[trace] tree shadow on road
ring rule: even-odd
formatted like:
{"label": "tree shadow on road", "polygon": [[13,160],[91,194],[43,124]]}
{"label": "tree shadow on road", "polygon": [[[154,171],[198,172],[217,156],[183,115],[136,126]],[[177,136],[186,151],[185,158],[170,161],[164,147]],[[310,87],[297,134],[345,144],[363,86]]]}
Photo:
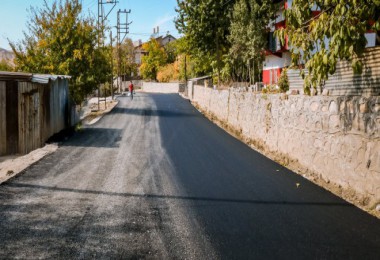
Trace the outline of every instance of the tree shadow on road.
{"label": "tree shadow on road", "polygon": [[91,127],[87,127],[81,129],[74,134],[69,139],[65,140],[61,143],[61,146],[88,147],[109,148],[118,148],[122,137],[123,131],[122,129],[107,128]]}
{"label": "tree shadow on road", "polygon": [[[128,208],[128,204],[123,197],[119,201],[114,200],[102,207],[92,204],[93,200],[87,198],[88,192],[85,196],[73,197],[67,196],[67,192],[50,189],[42,189],[38,188],[32,193],[28,187],[21,188],[10,184],[4,184],[0,194],[1,202],[0,209],[0,259],[7,259],[140,259],[145,258],[150,255],[163,258],[160,252],[155,252],[150,245],[141,242],[147,240],[156,229],[155,223],[156,213],[155,209],[149,209],[145,210],[137,207],[132,210]],[[29,199],[28,203],[12,204],[19,195]],[[44,198],[51,198],[45,201]]]}
{"label": "tree shadow on road", "polygon": [[127,114],[131,115],[144,116],[167,117],[189,117],[196,116],[190,112],[192,111],[185,111],[187,112],[176,110],[174,107],[172,110],[168,109],[161,109],[141,108],[143,109],[133,108],[119,107],[115,107],[112,112],[113,113]]}
{"label": "tree shadow on road", "polygon": [[33,189],[49,191],[62,192],[75,193],[88,194],[110,196],[129,198],[148,199],[180,200],[187,201],[219,202],[222,203],[241,203],[246,204],[269,205],[278,205],[301,206],[334,206],[349,207],[353,207],[353,205],[343,201],[341,202],[315,202],[286,201],[276,201],[254,200],[237,199],[209,197],[182,196],[172,195],[150,194],[125,193],[121,192],[100,191],[94,190],[90,190],[76,189],[60,187],[54,187],[39,185],[28,184],[24,183],[11,182],[3,184],[5,186],[17,188]]}
{"label": "tree shadow on road", "polygon": [[[200,198],[189,200],[187,215],[200,226],[205,236],[212,240],[218,253],[226,259],[265,259],[328,258],[332,256],[339,258],[361,257],[366,256],[370,258],[380,253],[378,232],[380,232],[380,225],[377,219],[362,211],[299,175],[274,162],[233,137],[207,119],[203,119],[200,113],[196,112],[200,115],[191,117],[159,117],[162,146],[175,170],[173,174],[168,173],[168,178],[179,188],[179,198],[183,194],[190,198]],[[174,99],[160,95],[152,97],[159,109],[170,102],[186,111],[191,110],[193,105],[179,97]],[[201,198],[225,198],[232,203],[221,203],[211,200],[206,208]],[[357,225],[367,236],[358,240]],[[356,243],[355,248],[351,247],[352,243]]]}

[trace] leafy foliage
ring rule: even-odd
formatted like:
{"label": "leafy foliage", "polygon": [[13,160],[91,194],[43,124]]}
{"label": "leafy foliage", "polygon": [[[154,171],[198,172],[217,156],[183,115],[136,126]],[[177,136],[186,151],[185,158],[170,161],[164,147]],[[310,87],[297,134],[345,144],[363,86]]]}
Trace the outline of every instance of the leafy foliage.
{"label": "leafy foliage", "polygon": [[177,29],[185,35],[183,38],[186,43],[186,53],[190,55],[191,62],[194,64],[194,71],[196,76],[213,73],[215,81],[222,82],[227,82],[232,80],[253,82],[260,79],[260,75],[264,58],[264,52],[267,42],[267,37],[266,32],[269,21],[275,17],[275,7],[271,0],[247,0],[225,1],[200,0],[182,1],[178,0],[178,7],[177,11],[178,15],[176,22]]}
{"label": "leafy foliage", "polygon": [[267,27],[271,19],[274,19],[276,10],[271,0],[256,1],[258,0],[239,0],[234,4],[230,29],[230,35],[227,37],[231,44],[231,48],[229,50],[229,60],[231,68],[230,72],[238,81],[245,80],[248,75],[248,81],[253,82],[259,78],[264,58],[264,52],[267,45]]}
{"label": "leafy foliage", "polygon": [[[179,56],[177,57],[181,60],[180,73],[180,80],[184,80],[186,74],[186,78],[189,78],[209,74],[213,71],[212,62],[213,62],[212,55],[201,53],[203,52],[198,52],[191,48],[188,41],[186,36],[183,37],[175,41],[176,45],[176,49]],[[186,73],[185,70],[185,63],[186,65]]]}
{"label": "leafy foliage", "polygon": [[0,71],[12,71],[14,70],[13,66],[9,65],[11,64],[5,60],[0,60]]}
{"label": "leafy foliage", "polygon": [[117,74],[118,66],[117,67],[119,61],[118,56],[119,54],[120,56],[120,74],[123,75],[137,75],[137,65],[134,61],[134,47],[133,43],[131,39],[127,38],[120,44],[120,48],[119,49],[115,48],[113,49],[114,69],[114,75],[116,75]]}
{"label": "leafy foliage", "polygon": [[[177,29],[184,34],[188,45],[188,53],[192,55],[193,60],[200,65],[201,65],[203,73],[211,72],[214,68],[217,72],[219,80],[220,78],[220,73],[223,66],[222,57],[228,52],[229,44],[227,37],[230,31],[230,15],[232,8],[232,1],[218,0],[187,0],[185,1],[177,0],[178,6],[176,10],[178,15],[175,21]],[[212,62],[206,65],[206,62],[211,60]]]}
{"label": "leafy foliage", "polygon": [[[380,0],[318,0],[314,1],[304,0],[294,0],[291,9],[286,11],[287,28],[277,31],[277,35],[284,40],[287,35],[292,48],[292,64],[296,66],[306,62],[305,66],[308,70],[309,74],[305,76],[305,87],[308,88],[311,86],[316,87],[322,85],[329,75],[335,72],[337,60],[350,60],[353,68],[356,73],[361,73],[362,69],[362,63],[359,59],[363,52],[366,44],[366,39],[364,34],[370,29],[380,29]],[[318,14],[313,13],[312,9],[320,11]]]}
{"label": "leafy foliage", "polygon": [[78,0],[71,0],[59,1],[55,0],[50,7],[45,0],[43,9],[35,9],[31,8],[31,16],[28,26],[28,33],[24,33],[24,39],[18,43],[10,43],[11,46],[16,56],[15,61],[17,71],[18,70],[35,73],[62,74],[72,76],[70,87],[70,93],[76,102],[80,102],[84,96],[91,92],[99,83],[106,82],[111,72],[109,58],[110,53],[108,48],[96,48],[97,42],[97,30],[95,22],[92,18],[81,17],[81,6]]}
{"label": "leafy foliage", "polygon": [[287,69],[286,68],[282,70],[280,77],[277,84],[278,84],[279,87],[281,92],[285,92],[289,90],[289,81],[287,73]]}
{"label": "leafy foliage", "polygon": [[170,42],[164,46],[164,49],[166,53],[167,57],[166,63],[171,64],[169,63],[174,63],[176,61],[177,57],[180,53],[178,49],[178,45],[177,41],[172,41]]}
{"label": "leafy foliage", "polygon": [[160,68],[157,74],[157,80],[160,82],[165,82],[178,81],[179,77],[180,70],[179,69],[179,61],[175,61],[174,63],[171,63],[164,66]]}
{"label": "leafy foliage", "polygon": [[153,37],[149,42],[145,43],[142,47],[148,54],[142,57],[142,63],[140,67],[140,71],[143,78],[145,79],[156,80],[157,78],[157,73],[160,67],[166,64],[167,59],[167,55],[163,47],[161,47],[157,41]]}

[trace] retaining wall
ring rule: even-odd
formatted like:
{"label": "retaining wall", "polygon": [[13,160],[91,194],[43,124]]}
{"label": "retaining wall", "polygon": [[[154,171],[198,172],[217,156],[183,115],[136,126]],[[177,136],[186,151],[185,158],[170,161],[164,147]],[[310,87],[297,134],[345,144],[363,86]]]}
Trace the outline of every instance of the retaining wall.
{"label": "retaining wall", "polygon": [[320,180],[340,189],[336,192],[359,205],[372,210],[380,201],[380,97],[316,96],[291,95],[277,94],[266,95],[235,89],[218,91],[200,86],[193,86],[194,95],[192,99],[204,111],[221,122],[226,126],[234,130],[243,140],[286,165],[296,166],[299,172],[306,175],[316,181]]}
{"label": "retaining wall", "polygon": [[179,93],[180,89],[180,83],[159,83],[147,82],[143,82],[142,89],[144,92],[157,93]]}

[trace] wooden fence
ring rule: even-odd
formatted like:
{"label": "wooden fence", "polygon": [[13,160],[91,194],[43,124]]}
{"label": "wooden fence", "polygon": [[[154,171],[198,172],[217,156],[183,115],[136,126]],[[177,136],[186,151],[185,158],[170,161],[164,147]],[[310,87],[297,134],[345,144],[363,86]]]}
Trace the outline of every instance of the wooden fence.
{"label": "wooden fence", "polygon": [[25,79],[25,75],[31,75],[23,73],[13,74],[11,78],[8,73],[0,72],[0,155],[17,154],[25,154],[44,145],[48,138],[66,128],[76,123],[75,109],[69,103],[68,76],[61,76],[39,75],[37,77],[31,76],[30,79]]}

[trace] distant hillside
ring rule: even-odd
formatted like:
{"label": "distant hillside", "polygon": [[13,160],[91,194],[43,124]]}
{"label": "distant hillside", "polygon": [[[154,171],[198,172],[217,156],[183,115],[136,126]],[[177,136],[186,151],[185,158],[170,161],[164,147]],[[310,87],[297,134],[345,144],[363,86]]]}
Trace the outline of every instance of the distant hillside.
{"label": "distant hillside", "polygon": [[13,64],[13,61],[15,57],[14,53],[11,51],[5,50],[7,49],[0,48],[0,61],[3,60],[9,61],[9,62]]}

